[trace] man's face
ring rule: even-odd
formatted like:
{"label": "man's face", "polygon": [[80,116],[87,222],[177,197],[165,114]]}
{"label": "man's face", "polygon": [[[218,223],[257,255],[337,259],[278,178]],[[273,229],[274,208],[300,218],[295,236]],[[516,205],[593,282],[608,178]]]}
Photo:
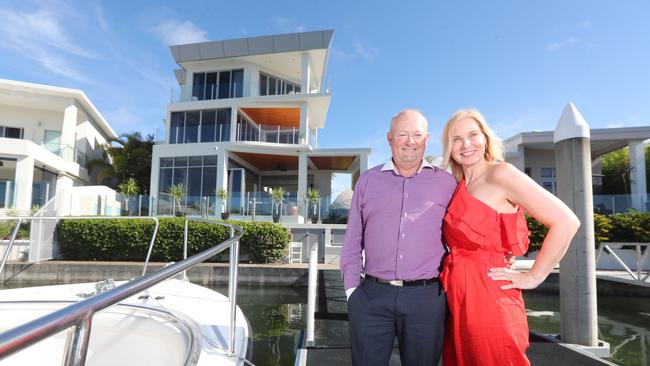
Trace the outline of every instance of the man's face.
{"label": "man's face", "polygon": [[391,149],[393,160],[398,169],[408,169],[419,165],[423,159],[427,143],[429,138],[429,134],[426,127],[426,123],[418,113],[406,113],[401,115],[398,119],[394,120],[391,129],[387,135],[387,138]]}

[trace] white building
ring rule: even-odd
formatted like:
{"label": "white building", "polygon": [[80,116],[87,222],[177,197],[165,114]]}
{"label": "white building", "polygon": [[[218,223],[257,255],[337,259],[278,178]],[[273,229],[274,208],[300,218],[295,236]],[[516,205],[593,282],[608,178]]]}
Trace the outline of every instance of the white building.
{"label": "white building", "polygon": [[[590,134],[594,200],[594,209],[600,213],[623,212],[630,208],[640,211],[650,211],[646,189],[646,165],[643,141],[650,138],[650,126],[591,129]],[[520,133],[504,140],[504,147],[506,154],[506,160],[528,175],[539,184],[555,194],[556,177],[555,170],[555,146],[553,142],[553,131],[533,131]],[[630,153],[630,191],[628,195],[614,196],[602,196],[602,171],[600,163],[603,155],[628,146]]]}
{"label": "white building", "polygon": [[[301,222],[305,215],[305,195],[308,188],[318,189],[323,197],[330,197],[332,173],[348,173],[355,177],[366,169],[370,149],[318,149],[318,130],[324,128],[331,97],[327,86],[326,75],[327,62],[333,31],[329,30],[170,46],[173,56],[181,68],[174,71],[180,87],[179,96],[168,105],[165,143],[154,146],[150,193],[156,196],[158,214],[171,214],[171,200],[168,193],[171,184],[182,184],[188,192],[180,206],[188,213],[219,214],[220,208],[214,193],[221,187],[229,192],[229,212],[238,215],[271,215],[267,190],[282,187],[287,193],[284,208],[284,222]],[[321,212],[329,202],[329,198],[322,203]]]}
{"label": "white building", "polygon": [[73,186],[87,186],[95,183],[93,177],[89,175],[85,165],[89,159],[103,158],[104,153],[103,146],[108,139],[118,137],[96,108],[82,91],[78,90],[0,79],[0,216],[6,214],[7,209],[15,209],[17,214],[29,214],[33,208],[43,205],[55,196],[54,203],[58,214],[82,213],[87,214],[89,210],[71,207]]}

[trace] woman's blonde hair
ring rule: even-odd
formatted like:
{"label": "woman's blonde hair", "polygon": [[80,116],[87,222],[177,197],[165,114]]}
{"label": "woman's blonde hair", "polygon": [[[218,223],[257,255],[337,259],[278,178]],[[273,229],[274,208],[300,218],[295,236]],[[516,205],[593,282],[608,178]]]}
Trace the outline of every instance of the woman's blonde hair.
{"label": "woman's blonde hair", "polygon": [[456,112],[449,119],[444,127],[442,134],[443,153],[442,164],[443,168],[450,168],[457,181],[461,180],[463,176],[462,166],[455,161],[451,156],[451,150],[453,142],[453,131],[458,121],[469,118],[475,121],[486,139],[486,145],[484,157],[487,162],[495,162],[504,161],[503,145],[501,140],[498,138],[487,124],[484,116],[477,109],[464,109]]}

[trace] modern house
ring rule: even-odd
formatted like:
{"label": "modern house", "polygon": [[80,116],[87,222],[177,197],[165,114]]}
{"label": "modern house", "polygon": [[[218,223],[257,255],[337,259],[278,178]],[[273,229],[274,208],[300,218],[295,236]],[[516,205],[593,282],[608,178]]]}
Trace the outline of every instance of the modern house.
{"label": "modern house", "polygon": [[[169,214],[178,209],[193,214],[219,215],[221,204],[214,196],[221,188],[228,192],[228,210],[235,215],[257,215],[259,219],[269,218],[275,206],[282,206],[283,223],[301,223],[307,214],[306,195],[308,188],[318,189],[323,198],[318,209],[322,214],[330,201],[332,177],[334,173],[346,173],[356,177],[366,169],[370,149],[318,149],[318,131],[324,128],[331,97],[325,77],[333,30],[318,31],[207,42],[170,46],[172,54],[180,69],[174,70],[179,86],[179,94],[172,99],[167,108],[165,141],[154,146],[150,192],[156,196],[157,214]],[[287,192],[281,205],[271,205],[268,192],[281,187]],[[170,197],[170,186],[181,184],[188,194],[180,200]]]}
{"label": "modern house", "polygon": [[[631,208],[640,211],[650,211],[646,189],[646,168],[644,140],[650,139],[650,126],[630,127],[590,129],[592,169],[592,178],[594,197],[594,209],[600,213],[624,212]],[[520,133],[505,140],[504,145],[506,160],[527,174],[539,184],[551,192],[555,193],[556,170],[553,131],[533,131]],[[628,146],[630,153],[630,194],[618,196],[602,196],[602,173],[600,161],[603,155]],[[578,110],[570,103],[565,109],[561,118],[578,119],[584,119]]]}
{"label": "modern house", "polygon": [[[89,159],[104,159],[104,144],[111,138],[116,138],[116,134],[85,94],[78,90],[0,79],[0,216],[5,216],[10,208],[15,214],[28,215],[33,210],[43,206],[55,196],[51,204],[58,215],[81,214],[93,213],[92,206],[98,212],[97,200],[87,198],[86,207],[78,206],[85,201],[83,197],[73,197],[73,187],[95,185],[94,179],[84,166]],[[107,206],[117,202],[104,200],[100,205]]]}

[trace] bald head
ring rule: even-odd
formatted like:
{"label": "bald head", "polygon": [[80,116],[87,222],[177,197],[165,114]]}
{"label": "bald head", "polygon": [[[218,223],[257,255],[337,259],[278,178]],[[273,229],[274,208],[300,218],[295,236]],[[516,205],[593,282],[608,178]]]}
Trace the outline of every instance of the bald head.
{"label": "bald head", "polygon": [[406,109],[393,116],[391,120],[390,127],[390,132],[394,132],[395,125],[399,122],[404,120],[417,121],[417,124],[423,127],[424,131],[428,131],[428,123],[426,119],[423,114],[419,111],[415,109]]}

